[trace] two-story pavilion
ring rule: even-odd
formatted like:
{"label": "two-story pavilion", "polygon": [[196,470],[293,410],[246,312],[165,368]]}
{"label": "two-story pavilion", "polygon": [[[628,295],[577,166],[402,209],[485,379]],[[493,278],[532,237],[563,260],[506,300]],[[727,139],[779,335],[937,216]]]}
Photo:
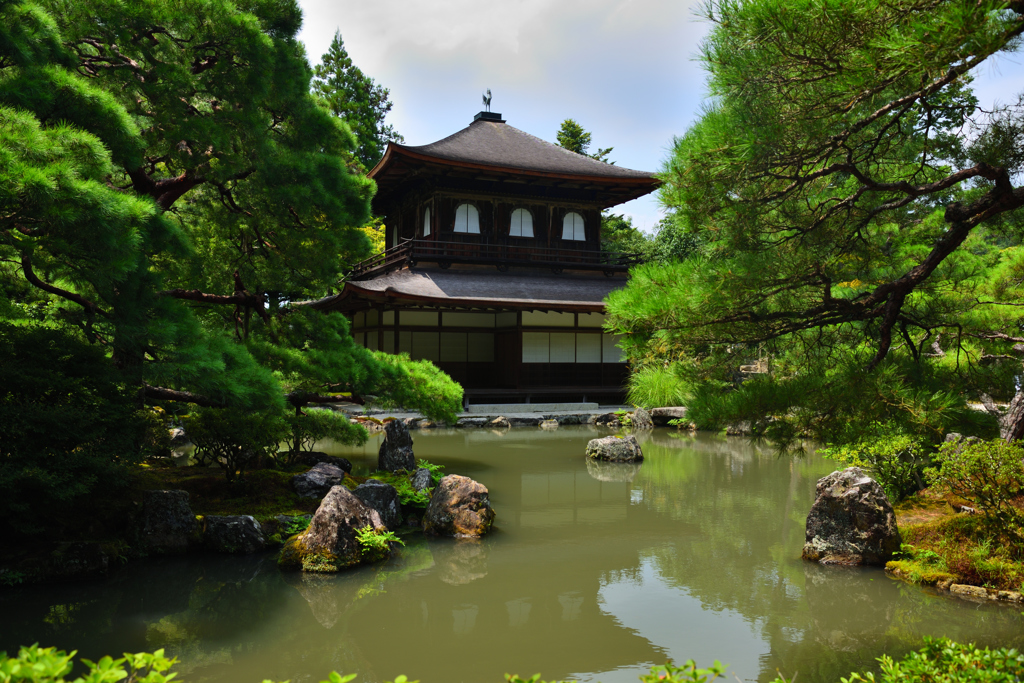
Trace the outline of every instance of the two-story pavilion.
{"label": "two-story pavilion", "polygon": [[370,349],[409,353],[413,359],[429,359],[463,385],[470,402],[621,401],[627,371],[614,337],[603,331],[605,295],[624,285],[635,256],[601,250],[601,210],[652,192],[660,182],[652,174],[603,163],[553,145],[506,124],[499,113],[480,112],[466,129],[424,147],[390,144],[384,156],[369,174],[378,184],[373,209],[385,218],[387,251],[355,266],[340,292],[312,304],[323,311],[339,311],[350,317],[356,341]]}

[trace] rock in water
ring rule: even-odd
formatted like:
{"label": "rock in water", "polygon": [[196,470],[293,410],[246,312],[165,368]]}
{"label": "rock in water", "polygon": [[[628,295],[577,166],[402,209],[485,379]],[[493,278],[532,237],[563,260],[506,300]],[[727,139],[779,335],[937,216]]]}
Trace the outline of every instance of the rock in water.
{"label": "rock in water", "polygon": [[654,425],[651,414],[643,408],[637,407],[631,418],[631,426],[633,430],[646,430],[653,429]]}
{"label": "rock in water", "polygon": [[625,437],[611,436],[591,440],[586,447],[586,457],[594,459],[612,462],[639,462],[643,461],[642,451],[634,435],[629,435]]}
{"label": "rock in water", "polygon": [[423,521],[424,531],[432,535],[463,537],[477,537],[485,535],[491,528],[496,514],[489,504],[489,494],[486,487],[470,478],[458,475],[448,475],[441,479],[434,491]]}
{"label": "rock in water", "polygon": [[322,462],[313,466],[310,470],[294,476],[291,481],[293,487],[297,494],[302,497],[322,499],[334,486],[341,484],[345,476],[345,471],[336,465]]}
{"label": "rock in water", "polygon": [[802,558],[824,564],[861,565],[884,565],[901,546],[901,538],[897,528],[895,514],[881,487],[858,467],[851,467],[824,477],[817,482],[817,497],[808,515],[806,523],[806,541],[802,554]]}
{"label": "rock in water", "polygon": [[652,422],[657,426],[667,426],[670,420],[682,420],[686,418],[687,412],[687,407],[661,407],[655,408],[651,411]]}
{"label": "rock in water", "polygon": [[306,531],[287,539],[278,562],[284,568],[300,568],[305,571],[322,572],[334,572],[372,559],[364,554],[356,536],[356,530],[369,526],[379,532],[387,531],[378,512],[365,504],[344,486],[335,486],[325,496]]}
{"label": "rock in water", "polygon": [[511,424],[508,418],[502,416],[498,416],[489,422],[486,426],[497,429],[505,429],[510,428]]}
{"label": "rock in water", "polygon": [[412,486],[415,490],[420,491],[429,488],[433,485],[433,480],[429,470],[426,468],[418,468],[412,476],[410,482]]}
{"label": "rock in water", "polygon": [[267,543],[261,526],[254,517],[246,515],[236,516],[208,516],[204,518],[205,528],[203,539],[203,545],[205,549],[215,552],[243,554],[250,554],[263,549]]}
{"label": "rock in water", "polygon": [[142,542],[149,552],[160,554],[186,553],[190,544],[198,539],[198,523],[190,507],[188,492],[181,490],[155,490],[143,492]]}
{"label": "rock in water", "polygon": [[397,529],[402,521],[401,507],[396,489],[391,485],[376,479],[370,479],[353,490],[354,495],[367,505],[378,512],[384,525],[390,529]]}
{"label": "rock in water", "polygon": [[400,470],[411,471],[415,470],[415,461],[412,448],[413,442],[406,425],[401,420],[392,420],[385,423],[383,440],[380,447],[378,457],[378,469],[383,471],[396,472]]}

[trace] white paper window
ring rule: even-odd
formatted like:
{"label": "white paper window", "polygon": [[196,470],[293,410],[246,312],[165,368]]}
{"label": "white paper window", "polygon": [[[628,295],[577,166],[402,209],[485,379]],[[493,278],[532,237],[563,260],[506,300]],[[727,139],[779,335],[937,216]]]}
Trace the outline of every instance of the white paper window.
{"label": "white paper window", "polygon": [[578,316],[578,327],[595,328],[599,328],[603,326],[605,316],[601,313],[580,313]]}
{"label": "white paper window", "polygon": [[602,335],[598,334],[587,334],[581,333],[576,335],[576,362],[581,363],[601,363],[601,343]]}
{"label": "white paper window", "polygon": [[376,327],[379,323],[379,313],[377,309],[372,309],[366,312],[366,327]]}
{"label": "white paper window", "polygon": [[575,316],[573,313],[534,311],[524,311],[522,321],[523,326],[544,327],[552,326],[557,327],[574,327],[575,323]]}
{"label": "white paper window", "polygon": [[585,234],[584,221],[582,216],[574,211],[566,214],[563,220],[563,229],[562,240],[568,240],[583,241],[586,239]]}
{"label": "white paper window", "polygon": [[490,333],[468,333],[468,358],[469,362],[494,362],[494,334]]}
{"label": "white paper window", "polygon": [[617,363],[624,362],[622,359],[621,351],[617,345],[621,335],[602,334],[603,358],[603,362],[608,363]]}
{"label": "white paper window", "polygon": [[383,325],[395,325],[395,311],[385,311],[383,314]]}
{"label": "white paper window", "polygon": [[408,331],[399,331],[399,353],[405,353],[411,356],[412,350],[412,332]]}
{"label": "white paper window", "polygon": [[511,216],[510,236],[521,237],[534,237],[532,215],[528,210],[521,208],[514,210]]}
{"label": "white paper window", "polygon": [[443,362],[467,362],[467,337],[466,333],[441,332],[440,337],[440,360]]}
{"label": "white paper window", "polygon": [[353,335],[356,344],[360,346],[365,346],[365,337],[364,333],[357,333]]}
{"label": "white paper window", "polygon": [[378,350],[377,343],[378,338],[377,331],[375,330],[366,333],[366,348],[374,351]]}
{"label": "white paper window", "polygon": [[423,229],[422,233],[424,237],[431,235],[431,212],[428,206],[424,211],[424,218]]}
{"label": "white paper window", "polygon": [[455,219],[454,232],[461,233],[480,234],[479,217],[479,212],[475,206],[468,204],[462,204],[457,207]]}
{"label": "white paper window", "polygon": [[412,332],[412,349],[411,358],[414,360],[420,360],[439,361],[439,350],[440,352],[439,335],[437,332]]}
{"label": "white paper window", "polygon": [[353,327],[357,328],[361,328],[365,326],[365,312],[361,311],[355,314],[353,320]]}
{"label": "white paper window", "polygon": [[573,363],[576,361],[575,354],[575,333],[550,333],[550,362],[555,363]]}
{"label": "white paper window", "polygon": [[404,326],[429,326],[434,327],[438,325],[438,313],[434,311],[400,311],[400,324]]}
{"label": "white paper window", "polygon": [[395,335],[393,331],[383,331],[383,344],[380,350],[390,353],[395,353]]}
{"label": "white paper window", "polygon": [[549,333],[538,333],[524,332],[522,336],[523,340],[523,363],[549,363]]}

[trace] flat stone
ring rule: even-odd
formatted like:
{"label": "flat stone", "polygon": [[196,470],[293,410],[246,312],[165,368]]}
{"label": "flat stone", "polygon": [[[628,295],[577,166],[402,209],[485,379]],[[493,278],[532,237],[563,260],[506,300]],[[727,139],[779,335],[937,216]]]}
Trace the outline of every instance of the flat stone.
{"label": "flat stone", "polygon": [[655,426],[667,426],[670,420],[681,420],[686,419],[687,413],[687,407],[659,407],[651,410],[651,418]]}
{"label": "flat stone", "polygon": [[488,423],[488,417],[462,417],[456,422],[456,427],[463,428],[479,428],[486,427]]}
{"label": "flat stone", "polygon": [[514,415],[506,418],[509,424],[514,427],[521,426],[528,426],[532,427],[539,426],[544,419],[540,416],[516,416]]}
{"label": "flat stone", "polygon": [[346,475],[345,471],[335,465],[322,462],[315,465],[307,471],[296,475],[292,478],[291,483],[293,488],[299,496],[309,498],[321,499],[329,492],[331,488],[342,483]]}
{"label": "flat stone", "polygon": [[540,428],[546,430],[556,430],[559,426],[559,422],[556,420],[550,419],[546,419],[541,421],[539,425]]}
{"label": "flat stone", "polygon": [[254,517],[246,515],[236,516],[204,516],[203,548],[213,552],[240,554],[250,554],[262,550],[266,545],[266,540],[261,526]]}

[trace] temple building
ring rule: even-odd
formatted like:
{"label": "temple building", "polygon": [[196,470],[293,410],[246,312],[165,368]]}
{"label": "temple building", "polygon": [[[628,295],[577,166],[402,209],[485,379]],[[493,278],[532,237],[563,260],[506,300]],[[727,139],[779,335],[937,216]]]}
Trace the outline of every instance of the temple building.
{"label": "temple building", "polygon": [[603,330],[605,296],[625,283],[636,256],[601,250],[601,210],[652,192],[660,183],[652,174],[607,164],[553,145],[506,124],[499,113],[480,112],[468,127],[442,140],[424,146],[389,145],[384,156],[368,175],[378,183],[373,212],[385,218],[387,250],[355,266],[340,292],[313,303],[317,309],[341,312],[350,318],[356,342],[369,348],[430,360],[464,387],[468,403],[511,402],[622,401],[627,369],[614,337]]}

